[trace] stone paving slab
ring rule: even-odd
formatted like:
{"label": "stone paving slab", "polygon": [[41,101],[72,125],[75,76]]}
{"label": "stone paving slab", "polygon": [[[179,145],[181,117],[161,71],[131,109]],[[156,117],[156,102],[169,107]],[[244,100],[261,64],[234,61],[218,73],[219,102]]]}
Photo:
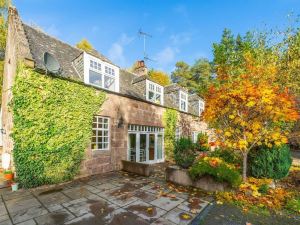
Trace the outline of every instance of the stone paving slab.
{"label": "stone paving slab", "polygon": [[[9,214],[4,214],[0,216],[0,222],[3,222],[11,219],[9,217],[8,215]],[[1,211],[0,210],[0,212],[1,212]]]}
{"label": "stone paving slab", "polygon": [[75,216],[71,214],[68,210],[64,209],[60,209],[60,210],[52,212],[48,214],[43,215],[39,217],[35,218],[35,221],[40,225],[47,225],[62,224],[70,220],[75,218]]}
{"label": "stone paving slab", "polygon": [[36,225],[37,223],[32,219],[30,220],[16,224],[19,225]]}
{"label": "stone paving slab", "polygon": [[[177,193],[175,189],[161,179],[157,179],[155,176],[148,178],[121,172],[114,172],[71,182],[65,184],[48,186],[30,190],[22,190],[15,192],[4,190],[0,192],[2,202],[0,202],[0,225],[13,224],[34,225],[32,224],[51,225],[63,224],[78,225],[90,225],[94,224],[109,225],[163,225],[188,224],[208,203],[202,197],[198,199],[184,192]],[[181,219],[182,214],[188,214],[189,219]],[[191,199],[197,199],[192,203]]]}
{"label": "stone paving slab", "polygon": [[[185,225],[189,224],[195,217],[196,215],[189,213],[188,213],[177,208],[174,208],[174,209],[168,212],[164,217],[166,219],[176,224]],[[188,219],[183,219],[185,214],[186,215],[188,216]]]}
{"label": "stone paving slab", "polygon": [[137,201],[136,201],[127,206],[126,207],[125,209],[133,213],[146,220],[150,222],[150,223],[155,221],[167,213],[167,211],[159,208],[152,205],[139,200]]}
{"label": "stone paving slab", "polygon": [[6,206],[10,214],[12,214],[19,211],[28,209],[33,207],[40,206],[41,206],[41,204],[37,199],[32,196],[24,196],[26,197],[15,199],[14,199],[6,201]]}
{"label": "stone paving slab", "polygon": [[40,206],[35,206],[33,207],[21,210],[18,211],[10,214],[12,219],[13,223],[18,223],[23,222],[36,217],[43,215],[48,213],[48,212],[44,207]]}
{"label": "stone paving slab", "polygon": [[178,198],[173,198],[167,197],[161,196],[163,197],[159,197],[153,201],[152,201],[149,203],[160,208],[168,211],[174,208],[184,201],[184,199]]}

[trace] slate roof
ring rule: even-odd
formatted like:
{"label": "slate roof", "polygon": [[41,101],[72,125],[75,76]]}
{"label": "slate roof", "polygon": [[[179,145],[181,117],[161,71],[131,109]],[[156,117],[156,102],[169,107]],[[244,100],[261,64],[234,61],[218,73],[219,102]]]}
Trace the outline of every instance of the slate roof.
{"label": "slate roof", "polygon": [[[80,65],[75,63],[80,62],[83,52],[82,50],[65,43],[37,29],[23,23],[23,26],[26,37],[28,40],[30,52],[32,55],[32,59],[34,60],[36,69],[46,71],[43,58],[44,58],[44,53],[48,52],[54,56],[58,61],[60,65],[62,70],[60,76],[84,82],[83,77],[83,66],[80,71]],[[145,100],[145,92],[146,90],[145,85],[145,80],[151,80],[148,75],[140,76],[122,69],[120,69],[119,77],[120,87],[120,93],[129,96]],[[172,84],[165,87],[164,90],[166,99],[165,105],[171,107],[180,107],[176,102],[171,102],[170,94],[168,97],[168,93],[174,93],[179,90],[187,91],[186,89],[176,84]],[[104,61],[114,65],[110,60],[100,53],[94,50],[88,53]],[[191,96],[190,100],[195,100],[195,96]],[[170,104],[166,104],[168,102],[167,99],[169,99]]]}

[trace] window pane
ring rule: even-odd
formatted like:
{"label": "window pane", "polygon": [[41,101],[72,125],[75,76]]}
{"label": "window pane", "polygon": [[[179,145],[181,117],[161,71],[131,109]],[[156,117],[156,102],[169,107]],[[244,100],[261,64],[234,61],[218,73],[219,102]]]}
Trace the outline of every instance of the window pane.
{"label": "window pane", "polygon": [[149,100],[155,101],[154,100],[154,94],[155,96],[154,92],[150,91],[149,92]]}
{"label": "window pane", "polygon": [[91,70],[89,70],[89,82],[92,84],[96,85],[100,87],[102,87],[102,75],[99,73],[95,72]]}
{"label": "window pane", "polygon": [[115,89],[115,79],[108,76],[104,76],[104,88],[114,91]]}
{"label": "window pane", "polygon": [[135,162],[136,160],[136,134],[129,134],[129,160]]}
{"label": "window pane", "polygon": [[157,159],[162,159],[162,155],[163,141],[163,137],[162,135],[158,135],[157,138]]}

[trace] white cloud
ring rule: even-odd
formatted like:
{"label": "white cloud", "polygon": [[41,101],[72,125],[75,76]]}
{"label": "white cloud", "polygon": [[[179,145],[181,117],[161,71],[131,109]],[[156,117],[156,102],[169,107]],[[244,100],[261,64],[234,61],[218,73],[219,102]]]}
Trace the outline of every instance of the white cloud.
{"label": "white cloud", "polygon": [[126,57],[124,55],[124,48],[132,42],[135,38],[133,37],[129,37],[127,34],[123,33],[117,41],[113,43],[109,50],[108,51],[108,55],[111,60],[115,63],[121,66],[121,67],[125,67],[127,63],[126,61]]}
{"label": "white cloud", "polygon": [[114,62],[121,65],[122,66],[124,65],[126,60],[125,60],[123,48],[119,43],[113,43],[113,44],[109,50],[108,53],[110,59]]}
{"label": "white cloud", "polygon": [[189,33],[177,33],[179,34],[174,34],[170,36],[170,39],[173,45],[180,45],[185,44],[190,42],[191,38],[191,34]]}
{"label": "white cloud", "polygon": [[165,67],[169,65],[174,62],[176,53],[180,52],[179,51],[177,48],[173,48],[168,46],[169,47],[165,47],[164,49],[157,53],[155,59],[160,67]]}

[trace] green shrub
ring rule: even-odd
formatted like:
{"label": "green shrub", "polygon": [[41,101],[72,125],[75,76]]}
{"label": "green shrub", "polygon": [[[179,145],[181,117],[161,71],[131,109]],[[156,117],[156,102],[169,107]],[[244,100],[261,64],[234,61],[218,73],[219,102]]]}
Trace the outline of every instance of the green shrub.
{"label": "green shrub", "polygon": [[14,128],[12,137],[14,141],[13,157],[19,182],[23,187],[27,188],[47,184],[57,183],[72,179],[77,173],[84,155],[84,151],[90,142],[92,131],[92,125],[93,117],[99,110],[101,105],[105,99],[105,95],[102,91],[97,92],[94,88],[89,87],[76,83],[40,74],[20,64],[18,69],[13,88],[13,99],[11,104],[13,115]]}
{"label": "green shrub", "polygon": [[262,194],[267,194],[269,189],[269,186],[267,184],[263,184],[259,187],[258,192]]}
{"label": "green shrub", "polygon": [[209,149],[208,139],[208,135],[205,133],[199,133],[197,137],[196,148],[199,151],[209,151],[210,147]]}
{"label": "green shrub", "polygon": [[224,161],[228,163],[242,165],[242,159],[241,155],[234,151],[230,149],[219,148],[214,151],[210,153],[210,156],[215,157],[219,157],[223,159]]}
{"label": "green shrub", "polygon": [[286,205],[285,207],[287,210],[298,213],[300,212],[300,197],[294,199],[290,199],[289,202],[288,200]]}
{"label": "green shrub", "polygon": [[195,180],[205,175],[208,175],[213,177],[216,181],[223,182],[227,182],[233,187],[237,187],[241,184],[242,178],[238,170],[232,165],[227,163],[221,159],[220,158],[212,157],[206,157],[199,159],[199,161],[194,164],[189,170],[189,174],[192,179]]}
{"label": "green shrub", "polygon": [[192,165],[194,161],[196,156],[195,149],[195,145],[190,138],[182,137],[180,139],[175,142],[174,153],[174,158],[177,165],[183,168],[188,168]]}
{"label": "green shrub", "polygon": [[292,163],[292,160],[289,147],[288,145],[282,145],[278,147],[269,148],[265,147],[252,151],[249,155],[249,166],[250,172],[253,177],[260,178],[264,178],[279,179],[283,178],[287,176]]}

